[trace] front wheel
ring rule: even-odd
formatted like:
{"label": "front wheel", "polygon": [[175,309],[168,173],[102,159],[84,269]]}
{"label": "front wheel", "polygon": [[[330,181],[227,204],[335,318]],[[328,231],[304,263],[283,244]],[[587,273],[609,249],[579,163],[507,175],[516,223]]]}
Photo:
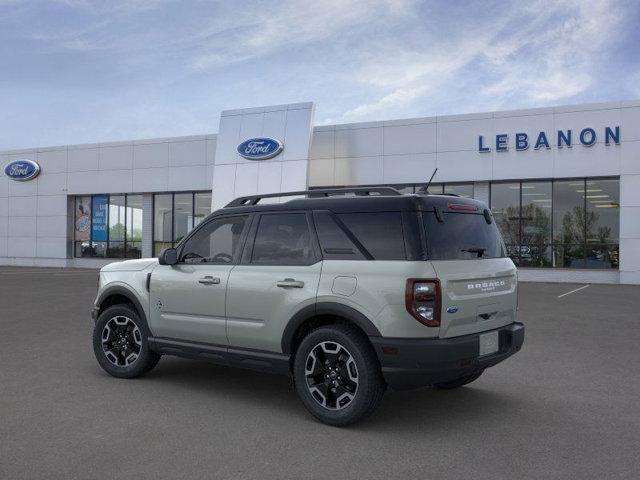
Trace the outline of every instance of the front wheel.
{"label": "front wheel", "polygon": [[335,426],[344,426],[352,424],[369,416],[378,406],[382,398],[385,387],[376,355],[365,336],[355,327],[344,325],[332,325],[314,330],[305,337],[297,350],[294,362],[294,378],[297,392],[308,411],[323,423]]}
{"label": "front wheel", "polygon": [[124,378],[131,378],[139,376],[149,371],[158,363],[161,356],[149,349],[146,330],[145,326],[136,311],[129,305],[123,304],[109,307],[99,315],[94,327],[93,338],[93,350],[99,364],[106,372],[115,377]]}

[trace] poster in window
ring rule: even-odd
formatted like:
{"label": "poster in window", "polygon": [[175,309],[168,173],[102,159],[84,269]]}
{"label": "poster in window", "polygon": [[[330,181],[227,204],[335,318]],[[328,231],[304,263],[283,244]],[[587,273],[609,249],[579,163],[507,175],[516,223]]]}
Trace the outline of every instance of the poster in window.
{"label": "poster in window", "polygon": [[91,196],[83,196],[81,197],[76,197],[75,216],[75,233],[74,237],[76,241],[90,241],[91,223]]}
{"label": "poster in window", "polygon": [[107,223],[108,195],[93,195],[92,210],[92,240],[95,242],[103,242],[107,241]]}

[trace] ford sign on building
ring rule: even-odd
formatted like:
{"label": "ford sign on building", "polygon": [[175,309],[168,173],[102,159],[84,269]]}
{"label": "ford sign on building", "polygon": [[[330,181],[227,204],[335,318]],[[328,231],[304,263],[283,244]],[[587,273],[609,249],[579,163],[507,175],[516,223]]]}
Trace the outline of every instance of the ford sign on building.
{"label": "ford sign on building", "polygon": [[[428,193],[473,197],[488,204],[504,239],[507,253],[518,266],[520,280],[640,284],[640,100],[389,120],[372,118],[370,122],[315,126],[313,102],[224,110],[207,135],[33,148],[0,153],[0,264],[84,267],[96,267],[125,258],[150,257],[177,243],[212,211],[243,195],[297,191],[316,187],[390,185],[407,194],[424,193],[429,176],[438,169]],[[467,287],[499,290],[509,286],[491,282]]]}
{"label": "ford sign on building", "polygon": [[238,146],[237,151],[243,157],[250,160],[263,160],[275,157],[277,155],[283,150],[283,146],[281,142],[277,140],[269,138],[254,138],[245,141]]}
{"label": "ford sign on building", "polygon": [[34,179],[40,172],[40,167],[36,162],[26,159],[15,160],[6,165],[4,171],[7,177],[16,181],[26,181]]}

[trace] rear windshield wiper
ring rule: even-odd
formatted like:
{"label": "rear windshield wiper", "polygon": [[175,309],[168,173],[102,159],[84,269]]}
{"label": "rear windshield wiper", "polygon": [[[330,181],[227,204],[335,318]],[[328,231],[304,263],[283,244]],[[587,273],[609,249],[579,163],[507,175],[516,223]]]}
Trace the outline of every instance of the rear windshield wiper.
{"label": "rear windshield wiper", "polygon": [[486,252],[487,248],[481,247],[468,247],[470,248],[460,250],[463,252],[474,253],[476,253],[478,258],[481,258],[485,252]]}

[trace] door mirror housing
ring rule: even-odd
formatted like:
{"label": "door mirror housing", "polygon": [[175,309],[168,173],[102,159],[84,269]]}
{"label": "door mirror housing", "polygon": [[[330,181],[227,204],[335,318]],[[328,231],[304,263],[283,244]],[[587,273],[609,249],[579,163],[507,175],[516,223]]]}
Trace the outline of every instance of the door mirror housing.
{"label": "door mirror housing", "polygon": [[176,248],[166,248],[160,253],[159,258],[159,265],[174,265],[178,263],[178,254]]}

